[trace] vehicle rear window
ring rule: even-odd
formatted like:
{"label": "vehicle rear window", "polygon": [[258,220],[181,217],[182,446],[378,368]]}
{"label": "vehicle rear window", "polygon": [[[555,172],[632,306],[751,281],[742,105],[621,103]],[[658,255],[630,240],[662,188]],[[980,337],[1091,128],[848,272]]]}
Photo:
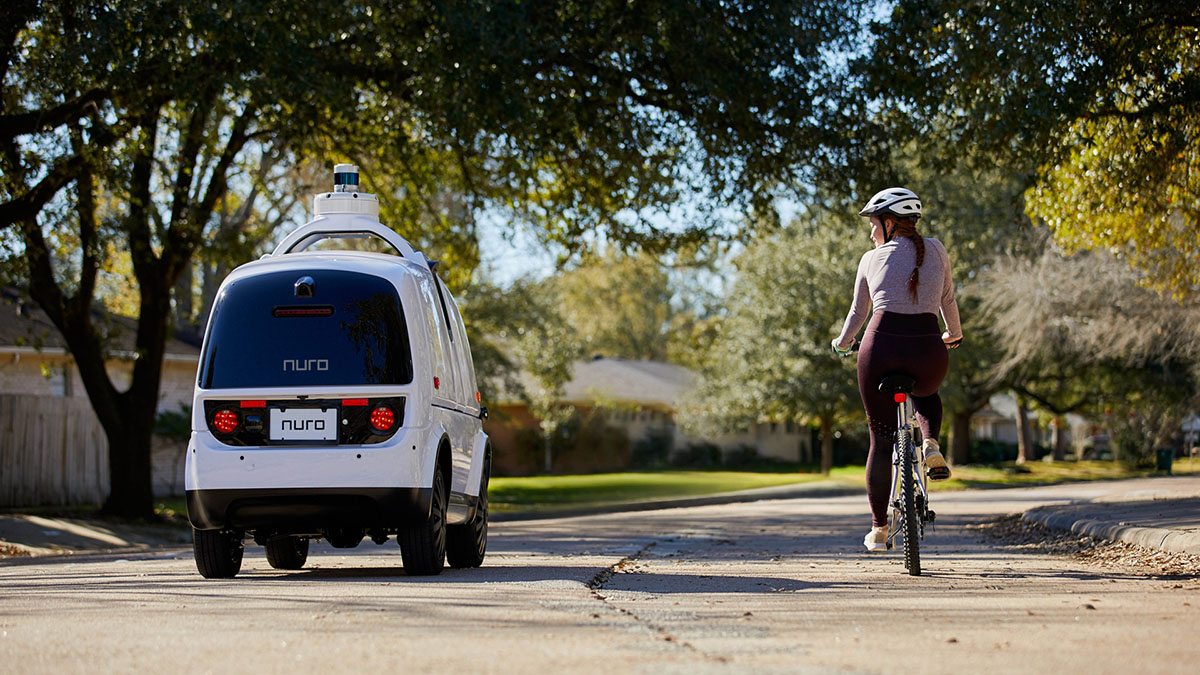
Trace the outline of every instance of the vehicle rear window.
{"label": "vehicle rear window", "polygon": [[[326,270],[272,272],[232,282],[215,304],[200,373],[200,386],[207,389],[299,386],[409,384],[413,373],[408,331],[396,289],[387,279],[361,273]],[[297,281],[309,276],[313,282],[311,297],[296,291]]]}

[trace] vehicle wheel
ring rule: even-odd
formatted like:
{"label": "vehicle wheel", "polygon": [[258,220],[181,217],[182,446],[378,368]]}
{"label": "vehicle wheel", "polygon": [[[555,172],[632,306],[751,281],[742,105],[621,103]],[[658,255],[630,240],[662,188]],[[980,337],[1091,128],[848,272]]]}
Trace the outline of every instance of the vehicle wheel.
{"label": "vehicle wheel", "polygon": [[198,571],[204,578],[233,578],[240,570],[244,549],[242,541],[243,533],[239,531],[217,530],[200,530],[193,528],[193,546],[195,559]]}
{"label": "vehicle wheel", "polygon": [[267,559],[271,567],[276,569],[293,570],[301,569],[305,564],[309,549],[309,540],[294,536],[282,536],[269,539],[265,545]]}
{"label": "vehicle wheel", "polygon": [[479,567],[484,560],[487,544],[488,518],[488,501],[487,490],[490,479],[490,452],[485,458],[480,485],[479,501],[473,518],[469,523],[447,527],[447,562],[453,568],[464,568]]}
{"label": "vehicle wheel", "polygon": [[906,432],[899,432],[897,441],[902,447],[901,465],[902,505],[904,516],[904,547],[905,565],[910,575],[919,576],[921,572],[919,555],[920,523],[916,510],[914,449]]}
{"label": "vehicle wheel", "polygon": [[445,561],[447,534],[445,518],[446,514],[447,499],[445,481],[440,464],[435,470],[432,488],[432,503],[430,513],[426,521],[418,525],[400,530],[397,539],[401,548],[403,564],[406,573],[410,575],[435,575],[441,572]]}

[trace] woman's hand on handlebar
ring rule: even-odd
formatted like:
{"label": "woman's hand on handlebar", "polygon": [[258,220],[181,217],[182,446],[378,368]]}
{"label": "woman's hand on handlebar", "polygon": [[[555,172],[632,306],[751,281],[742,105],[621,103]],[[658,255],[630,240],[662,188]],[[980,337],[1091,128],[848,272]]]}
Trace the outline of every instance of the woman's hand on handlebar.
{"label": "woman's hand on handlebar", "polygon": [[834,352],[840,356],[848,356],[853,353],[858,351],[859,345],[857,341],[853,341],[851,346],[844,350],[839,348],[837,339],[834,339],[831,344]]}

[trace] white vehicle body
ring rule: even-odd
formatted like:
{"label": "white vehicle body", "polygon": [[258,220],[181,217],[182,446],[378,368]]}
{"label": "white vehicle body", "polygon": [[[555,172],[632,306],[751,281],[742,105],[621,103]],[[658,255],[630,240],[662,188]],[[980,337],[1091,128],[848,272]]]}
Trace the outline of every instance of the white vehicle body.
{"label": "white vehicle body", "polygon": [[[435,469],[440,466],[448,492],[444,520],[448,526],[472,521],[479,503],[490,453],[469,345],[457,305],[436,274],[436,266],[378,219],[374,197],[361,193],[336,192],[317,196],[317,218],[287,236],[272,254],[237,268],[221,283],[207,327],[192,413],[192,431],[186,458],[186,491],[189,517],[196,530],[252,533],[257,541],[278,537],[327,538],[336,546],[353,546],[366,534],[378,541],[430,516]],[[308,245],[366,237],[395,253],[346,250],[304,250]],[[367,425],[392,413],[395,421],[385,433]],[[225,434],[215,420],[218,413],[236,429]]]}

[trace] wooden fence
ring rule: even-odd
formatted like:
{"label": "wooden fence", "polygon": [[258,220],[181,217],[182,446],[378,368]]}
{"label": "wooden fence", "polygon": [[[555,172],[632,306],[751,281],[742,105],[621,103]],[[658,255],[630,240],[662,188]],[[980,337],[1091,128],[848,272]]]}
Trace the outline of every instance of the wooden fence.
{"label": "wooden fence", "polygon": [[108,450],[106,437],[86,398],[14,395],[0,395],[0,507],[100,503],[107,497],[109,488]]}

